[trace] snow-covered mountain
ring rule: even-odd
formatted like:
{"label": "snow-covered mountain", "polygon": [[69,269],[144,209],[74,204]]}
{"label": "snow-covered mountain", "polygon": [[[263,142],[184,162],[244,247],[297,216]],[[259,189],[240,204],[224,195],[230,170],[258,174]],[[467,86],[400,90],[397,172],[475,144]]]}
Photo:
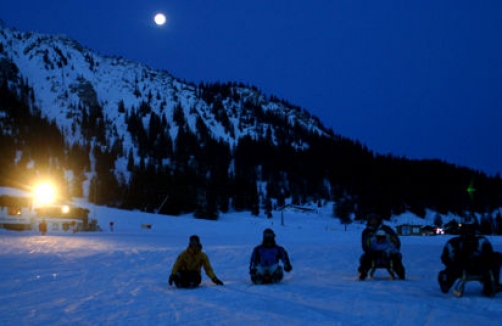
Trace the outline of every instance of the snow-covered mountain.
{"label": "snow-covered mountain", "polygon": [[[0,31],[0,58],[5,75],[6,67],[10,67],[11,74],[10,83],[19,86],[23,82],[34,90],[34,105],[41,109],[43,115],[55,120],[71,142],[83,139],[79,129],[74,126],[82,116],[81,107],[93,107],[101,109],[109,132],[116,131],[115,137],[126,139],[130,138],[124,120],[125,112],[119,112],[119,103],[123,102],[126,109],[138,108],[146,102],[153,112],[171,122],[175,108],[180,104],[191,131],[196,131],[196,118],[201,117],[215,138],[234,143],[244,135],[261,136],[268,125],[257,124],[246,108],[251,103],[260,107],[264,114],[271,114],[287,122],[293,126],[297,125],[311,131],[326,135],[330,134],[317,119],[305,111],[279,100],[269,98],[256,88],[234,84],[224,85],[229,90],[228,97],[215,99],[209,103],[203,99],[203,90],[198,86],[181,80],[165,71],[154,70],[145,65],[118,57],[106,57],[98,54],[63,35],[48,35],[32,32],[24,32],[4,27]],[[222,104],[231,126],[223,126],[215,108],[216,99]],[[174,139],[177,133],[177,125],[170,123],[172,127],[171,133]],[[149,116],[145,115],[144,124],[148,125]]]}
{"label": "snow-covered mountain", "polygon": [[[193,146],[195,137],[201,148],[210,139],[221,144],[230,150],[234,149],[243,137],[257,141],[264,140],[272,146],[283,146],[297,150],[306,149],[311,145],[304,135],[312,135],[332,140],[341,139],[322,125],[318,119],[306,111],[283,100],[263,94],[257,87],[234,83],[217,83],[197,85],[183,81],[167,72],[152,69],[145,65],[118,57],[103,56],[63,35],[47,35],[35,32],[23,32],[0,25],[0,81],[8,92],[15,92],[31,112],[54,123],[64,139],[67,153],[76,143],[87,152],[91,163],[86,177],[79,177],[79,185],[84,179],[84,195],[89,196],[89,181],[96,176],[95,150],[112,154],[113,172],[119,183],[126,184],[131,180],[131,167],[150,163],[154,160],[157,169],[169,165],[185,143],[177,144],[177,136],[191,134],[189,143]],[[194,151],[193,147],[186,150],[187,155],[180,159],[186,163]],[[65,167],[65,178],[72,175]],[[18,153],[27,151],[17,147]],[[36,137],[45,137],[40,131]]]}
{"label": "snow-covered mountain", "polygon": [[[235,82],[198,84],[186,82],[165,71],[154,70],[145,65],[118,57],[103,56],[65,36],[20,31],[0,25],[0,136],[10,136],[9,127],[19,132],[2,141],[12,145],[1,163],[23,179],[32,166],[57,173],[61,183],[65,183],[72,190],[84,188],[76,196],[84,196],[98,203],[153,211],[167,199],[171,215],[191,211],[202,206],[215,210],[227,211],[229,203],[238,210],[271,209],[270,200],[292,199],[293,203],[332,201],[342,202],[340,214],[348,216],[358,210],[364,215],[365,210],[380,210],[386,215],[401,213],[406,207],[422,216],[425,208],[438,209],[445,213],[465,210],[458,198],[466,197],[464,188],[475,180],[478,191],[474,210],[481,211],[489,207],[500,207],[501,178],[490,179],[484,174],[436,160],[420,161],[376,155],[360,143],[343,137],[324,127],[318,118],[301,108],[262,92],[256,87]],[[34,117],[29,125],[23,125],[23,116]],[[10,99],[15,92],[19,99]],[[31,128],[31,135],[24,131]],[[22,148],[30,141],[28,148]]]}
{"label": "snow-covered mountain", "polygon": [[[306,149],[310,144],[301,133],[336,139],[334,133],[323,126],[318,119],[306,111],[277,98],[263,94],[257,87],[234,83],[218,83],[197,85],[183,81],[167,72],[152,69],[145,65],[118,57],[103,56],[63,35],[47,35],[35,32],[24,32],[14,29],[0,26],[0,80],[7,80],[8,88],[20,94],[25,91],[24,101],[32,111],[40,112],[41,117],[54,122],[60,131],[68,149],[75,144],[88,148],[90,162],[95,162],[94,149],[98,148],[108,152],[113,151],[113,169],[116,178],[127,184],[131,178],[131,164],[138,166],[151,162],[154,151],[163,150],[155,159],[157,168],[173,161],[173,153],[167,148],[176,148],[178,135],[190,133],[195,136],[200,144],[206,142],[208,137],[224,144],[230,149],[234,148],[242,137],[248,136],[254,140],[265,139],[274,146],[281,145],[296,149]],[[84,179],[84,195],[89,196],[90,180],[95,177],[96,166],[91,166],[90,171]],[[74,174],[65,172],[66,176]]]}

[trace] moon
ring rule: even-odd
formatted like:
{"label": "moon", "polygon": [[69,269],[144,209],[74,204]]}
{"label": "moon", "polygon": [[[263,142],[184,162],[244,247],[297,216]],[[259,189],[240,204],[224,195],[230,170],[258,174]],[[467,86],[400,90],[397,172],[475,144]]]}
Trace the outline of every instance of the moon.
{"label": "moon", "polygon": [[157,13],[154,17],[154,21],[156,25],[161,26],[165,24],[166,22],[166,16],[162,13]]}

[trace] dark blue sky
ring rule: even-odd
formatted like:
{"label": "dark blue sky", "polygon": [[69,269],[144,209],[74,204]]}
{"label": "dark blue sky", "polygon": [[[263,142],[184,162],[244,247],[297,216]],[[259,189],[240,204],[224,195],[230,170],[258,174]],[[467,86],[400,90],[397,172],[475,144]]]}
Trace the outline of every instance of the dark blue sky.
{"label": "dark blue sky", "polygon": [[[195,83],[202,81],[237,81],[252,85],[304,108],[317,116],[336,133],[360,141],[378,153],[389,153],[410,158],[436,158],[483,171],[491,175],[502,172],[502,0],[422,0],[418,1],[326,0],[257,0],[247,1],[225,0],[120,1],[116,0],[0,0],[0,18],[10,27],[47,33],[65,34],[101,54],[119,56],[144,63],[154,68],[167,70],[177,77]],[[156,27],[152,21],[155,11],[163,11],[169,19],[164,27]]]}

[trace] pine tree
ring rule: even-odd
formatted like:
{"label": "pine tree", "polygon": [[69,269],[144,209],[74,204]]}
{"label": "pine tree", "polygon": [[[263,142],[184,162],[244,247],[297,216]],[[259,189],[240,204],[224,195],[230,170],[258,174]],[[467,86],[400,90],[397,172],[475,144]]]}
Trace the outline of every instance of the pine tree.
{"label": "pine tree", "polygon": [[348,197],[344,197],[339,199],[340,200],[335,203],[333,210],[333,215],[339,218],[341,223],[344,224],[349,224],[353,221],[351,219],[351,215],[354,206],[350,199],[346,198]]}
{"label": "pine tree", "polygon": [[434,222],[433,220],[434,226],[438,227],[442,227],[443,223],[443,220],[440,214],[436,214],[434,218]]}
{"label": "pine tree", "polygon": [[273,217],[272,212],[272,202],[271,198],[267,195],[264,200],[264,212],[268,219]]}

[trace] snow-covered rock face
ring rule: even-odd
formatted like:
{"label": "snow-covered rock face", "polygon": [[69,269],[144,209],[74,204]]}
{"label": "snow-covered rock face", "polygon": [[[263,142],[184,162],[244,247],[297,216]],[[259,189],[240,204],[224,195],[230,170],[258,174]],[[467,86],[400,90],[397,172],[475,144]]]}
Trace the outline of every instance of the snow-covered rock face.
{"label": "snow-covered rock face", "polygon": [[[64,169],[66,179],[83,185],[85,197],[89,195],[90,179],[96,176],[97,159],[95,153],[112,153],[105,170],[114,174],[116,178],[127,183],[131,175],[132,167],[155,161],[156,165],[170,165],[174,160],[176,147],[187,147],[189,157],[196,149],[214,140],[232,151],[243,140],[263,141],[272,146],[290,147],[296,150],[309,149],[313,134],[332,139],[336,136],[324,127],[316,117],[298,107],[272,96],[267,96],[255,87],[236,82],[196,84],[183,81],[165,71],[155,70],[143,64],[117,57],[103,56],[63,35],[49,35],[33,32],[24,32],[0,26],[0,85],[7,95],[17,94],[16,104],[9,109],[0,107],[0,115],[5,114],[5,122],[19,110],[26,116],[40,118],[51,126],[58,152],[57,159],[50,157],[60,169]],[[82,180],[72,179],[74,171],[60,163],[66,160],[76,146],[76,151],[82,151],[86,162],[79,167],[85,176],[79,176]],[[43,139],[46,134],[33,127],[32,138]],[[23,127],[25,122],[18,118],[9,128]],[[34,157],[29,157],[23,167],[36,166]],[[8,124],[0,119],[0,127],[5,133],[9,132]],[[24,152],[20,141],[12,151]],[[181,141],[186,138],[192,140],[190,147]],[[230,161],[228,170],[235,168]],[[79,161],[79,156],[71,162]]]}
{"label": "snow-covered rock face", "polygon": [[[177,125],[172,122],[174,109],[181,105],[189,127],[195,132],[197,117],[201,117],[213,136],[233,144],[242,136],[265,137],[268,128],[274,129],[273,123],[256,123],[256,108],[265,113],[271,113],[292,126],[299,126],[311,131],[328,135],[327,131],[316,118],[298,108],[278,100],[271,100],[255,88],[234,84],[221,85],[221,89],[213,89],[208,99],[208,91],[189,83],[181,81],[165,71],[154,70],[144,65],[118,57],[107,57],[98,54],[63,35],[47,35],[31,32],[21,32],[0,25],[0,79],[7,79],[14,88],[26,85],[34,89],[33,103],[48,119],[55,120],[70,142],[79,140],[83,136],[75,126],[81,117],[83,107],[101,109],[109,133],[106,138],[114,137],[128,139],[127,128],[120,128],[128,111],[139,108],[144,103],[148,103],[151,112],[166,118],[173,130]],[[144,112],[144,124],[148,126],[149,117],[148,112]],[[228,117],[229,124],[222,124],[222,115]],[[123,103],[125,110],[119,110],[119,103]],[[292,146],[306,146],[299,143]],[[270,136],[275,137],[273,129]]]}

